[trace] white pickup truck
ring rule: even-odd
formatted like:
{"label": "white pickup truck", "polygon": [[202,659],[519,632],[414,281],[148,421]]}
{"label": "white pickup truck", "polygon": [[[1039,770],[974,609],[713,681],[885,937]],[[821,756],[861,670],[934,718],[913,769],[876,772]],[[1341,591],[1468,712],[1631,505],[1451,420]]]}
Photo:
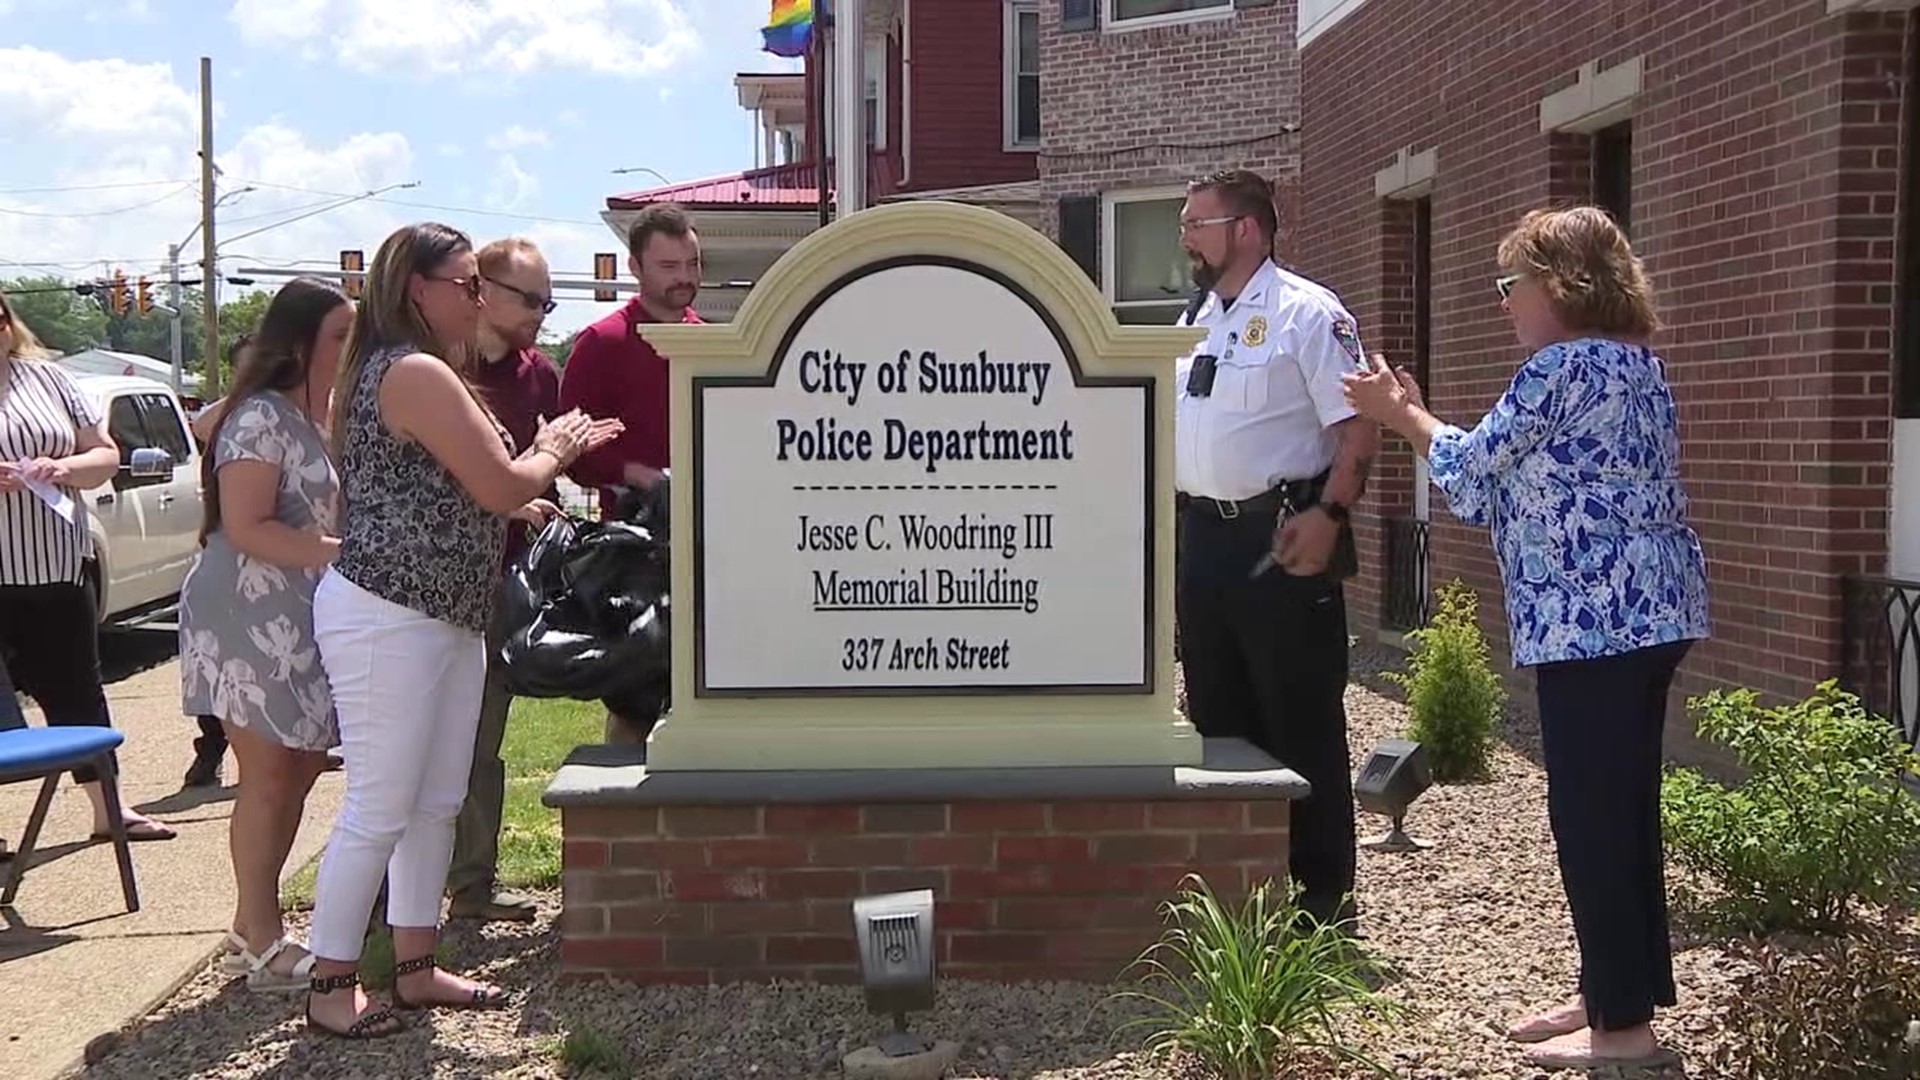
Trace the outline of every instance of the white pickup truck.
{"label": "white pickup truck", "polygon": [[180,400],[168,385],[145,377],[74,372],[74,380],[108,419],[108,431],[121,455],[121,468],[110,481],[79,493],[79,501],[88,513],[94,553],[86,568],[88,588],[92,589],[102,622],[118,622],[171,604],[177,597],[199,549],[198,534],[202,518],[201,459]]}

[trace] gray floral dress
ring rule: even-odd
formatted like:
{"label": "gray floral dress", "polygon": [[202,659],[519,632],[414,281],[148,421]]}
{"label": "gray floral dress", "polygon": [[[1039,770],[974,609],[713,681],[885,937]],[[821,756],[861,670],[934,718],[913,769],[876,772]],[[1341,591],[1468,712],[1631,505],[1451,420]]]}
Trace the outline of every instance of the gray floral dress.
{"label": "gray floral dress", "polygon": [[[210,535],[183,587],[179,617],[184,711],[189,715],[214,715],[234,725],[267,735],[293,750],[322,751],[338,745],[338,725],[325,673],[313,637],[313,594],[324,568],[287,568],[256,560],[235,549],[223,530]],[[217,470],[234,461],[262,461],[281,470],[275,518],[291,528],[337,536],[339,483],[320,430],[287,398],[275,391],[264,391],[233,407],[210,449]]]}

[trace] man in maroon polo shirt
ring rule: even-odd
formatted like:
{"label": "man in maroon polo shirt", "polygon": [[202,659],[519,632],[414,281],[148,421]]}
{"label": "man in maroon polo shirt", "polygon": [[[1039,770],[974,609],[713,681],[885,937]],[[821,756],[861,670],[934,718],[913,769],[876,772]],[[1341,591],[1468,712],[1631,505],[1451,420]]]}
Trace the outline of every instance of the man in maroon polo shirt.
{"label": "man in maroon polo shirt", "polygon": [[[698,236],[685,210],[671,204],[655,204],[642,210],[628,230],[629,269],[639,284],[638,295],[617,311],[582,330],[575,341],[560,387],[560,409],[564,412],[579,407],[592,416],[619,418],[626,428],[612,443],[581,456],[568,473],[575,482],[598,491],[603,519],[613,513],[619,487],[651,486],[669,466],[669,401],[668,362],[642,337],[645,323],[701,323],[691,305],[698,292],[702,267]],[[607,742],[633,742],[645,737],[637,717],[633,724],[609,710],[606,731]]]}
{"label": "man in maroon polo shirt", "polygon": [[[548,264],[533,242],[510,237],[486,245],[477,253],[484,303],[478,330],[479,355],[470,379],[520,450],[531,445],[542,419],[562,415],[558,404],[561,378],[553,362],[533,345],[545,318],[555,306]],[[537,912],[532,898],[499,888],[497,881],[498,840],[502,823],[505,771],[500,752],[512,700],[498,656],[501,642],[490,639],[488,669],[467,796],[456,822],[455,848],[448,876],[451,917],[465,919],[531,921]],[[522,525],[511,526],[506,557],[509,562],[524,552],[532,534]],[[558,493],[550,490],[545,497],[557,503]]]}

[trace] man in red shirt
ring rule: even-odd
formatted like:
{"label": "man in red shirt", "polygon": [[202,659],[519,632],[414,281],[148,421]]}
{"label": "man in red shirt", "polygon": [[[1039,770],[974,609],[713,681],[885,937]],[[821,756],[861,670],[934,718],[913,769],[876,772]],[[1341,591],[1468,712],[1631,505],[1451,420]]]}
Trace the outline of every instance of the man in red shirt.
{"label": "man in red shirt", "polygon": [[[521,450],[532,444],[542,419],[559,416],[560,373],[550,359],[534,346],[540,329],[554,305],[549,266],[537,247],[523,238],[508,238],[485,245],[477,254],[484,301],[478,331],[479,356],[468,378]],[[537,913],[532,898],[500,888],[496,880],[499,837],[503,813],[505,769],[500,752],[512,700],[498,656],[501,641],[490,639],[488,669],[467,796],[456,822],[455,847],[447,883],[452,918],[530,922]],[[506,559],[510,562],[523,553],[530,540],[529,530],[519,525],[510,527]],[[558,502],[557,491],[548,491],[546,499]]]}
{"label": "man in red shirt", "polygon": [[[579,408],[596,417],[619,418],[626,428],[612,443],[581,456],[568,473],[575,482],[598,491],[602,519],[612,516],[620,487],[651,487],[669,467],[669,398],[668,363],[641,335],[648,323],[700,323],[692,305],[699,289],[702,267],[698,236],[686,211],[672,204],[656,204],[643,209],[628,230],[629,269],[639,284],[638,294],[622,308],[580,331],[566,365],[560,389],[561,412]],[[641,742],[653,717],[625,719],[609,709],[606,727],[607,743]]]}

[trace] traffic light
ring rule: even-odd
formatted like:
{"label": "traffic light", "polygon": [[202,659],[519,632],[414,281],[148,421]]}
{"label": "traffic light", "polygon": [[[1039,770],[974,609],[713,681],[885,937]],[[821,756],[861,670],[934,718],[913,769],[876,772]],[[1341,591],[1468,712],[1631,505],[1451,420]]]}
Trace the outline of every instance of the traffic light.
{"label": "traffic light", "polygon": [[358,301],[362,295],[364,278],[356,275],[364,271],[364,259],[362,250],[341,250],[339,257],[339,267],[343,271],[357,276],[347,276],[343,274],[342,281],[343,289],[349,298]]}
{"label": "traffic light", "polygon": [[144,276],[137,278],[136,299],[136,309],[139,314],[144,316],[152,310],[153,304],[150,290],[151,286],[149,280]]}
{"label": "traffic light", "polygon": [[[616,281],[618,276],[618,262],[617,255],[613,253],[596,253],[594,257],[594,277],[596,281]],[[612,289],[596,289],[593,294],[594,301],[613,301],[618,299],[618,292]]]}
{"label": "traffic light", "polygon": [[123,317],[128,314],[130,303],[129,292],[124,274],[115,270],[108,284],[109,305],[111,313],[117,317]]}

